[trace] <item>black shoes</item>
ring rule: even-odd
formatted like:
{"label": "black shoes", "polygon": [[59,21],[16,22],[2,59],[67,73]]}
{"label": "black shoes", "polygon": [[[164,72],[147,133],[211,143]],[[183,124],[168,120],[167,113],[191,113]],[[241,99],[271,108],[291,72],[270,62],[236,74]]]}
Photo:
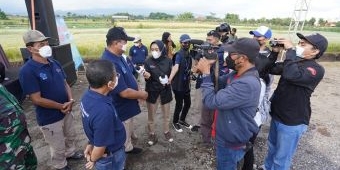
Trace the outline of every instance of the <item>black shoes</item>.
{"label": "black shoes", "polygon": [[127,154],[138,154],[142,152],[144,150],[142,148],[134,147],[133,148],[131,151],[126,151]]}
{"label": "black shoes", "polygon": [[174,129],[178,132],[183,132],[183,131],[179,123],[173,123],[173,125]]}
{"label": "black shoes", "polygon": [[193,126],[187,123],[188,122],[182,121],[180,120],[178,123],[183,126],[189,129],[193,128],[191,127]]}

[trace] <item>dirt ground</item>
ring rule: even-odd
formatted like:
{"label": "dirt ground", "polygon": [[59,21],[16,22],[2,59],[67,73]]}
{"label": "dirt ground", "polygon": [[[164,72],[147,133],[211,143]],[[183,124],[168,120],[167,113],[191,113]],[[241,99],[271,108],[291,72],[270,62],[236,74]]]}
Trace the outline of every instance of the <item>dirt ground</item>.
{"label": "dirt ground", "polygon": [[[301,140],[296,154],[293,161],[292,169],[297,170],[303,169],[320,170],[340,170],[340,120],[339,116],[340,110],[340,79],[339,74],[340,62],[320,62],[326,69],[326,73],[324,78],[315,91],[312,96],[312,109],[313,111],[310,125],[307,132]],[[156,118],[159,140],[157,144],[151,147],[147,145],[147,113],[145,103],[141,103],[142,113],[138,115],[135,125],[135,129],[139,138],[135,143],[136,146],[142,147],[145,150],[139,155],[132,156],[128,155],[126,168],[130,170],[204,170],[215,169],[215,154],[212,148],[203,147],[200,143],[201,140],[198,132],[192,132],[186,129],[181,133],[177,133],[171,127],[171,131],[174,136],[174,142],[170,143],[166,142],[162,133],[162,127],[160,123],[162,119],[160,108],[158,109]],[[51,169],[49,157],[49,149],[47,145],[44,141],[43,136],[38,127],[36,122],[34,108],[29,100],[25,100],[23,104],[26,113],[29,131],[32,137],[32,143],[39,162],[38,170],[45,170]],[[79,109],[79,100],[83,92],[88,86],[86,79],[83,72],[79,72],[77,81],[72,87],[73,95],[76,102],[73,113],[75,117],[75,126],[77,133],[77,138],[76,145],[79,149],[83,149],[87,141],[83,131]],[[269,129],[268,125],[264,125],[257,139],[255,146],[256,164],[262,165],[267,150],[266,141]],[[192,106],[187,117],[187,121],[192,124],[198,124],[200,116],[194,104],[195,100],[194,95],[195,91],[193,88],[192,93]],[[69,164],[72,168],[78,170],[85,169],[85,160],[80,161],[70,161]],[[173,112],[175,101],[172,101],[171,112]],[[275,77],[275,83],[280,78]],[[276,84],[272,86],[275,88]]]}

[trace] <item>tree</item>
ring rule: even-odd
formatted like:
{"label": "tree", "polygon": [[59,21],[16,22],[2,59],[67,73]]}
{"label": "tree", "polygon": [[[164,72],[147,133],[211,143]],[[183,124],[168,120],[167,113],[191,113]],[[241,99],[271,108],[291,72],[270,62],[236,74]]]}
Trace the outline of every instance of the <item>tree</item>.
{"label": "tree", "polygon": [[234,14],[228,13],[225,15],[225,20],[227,20],[227,22],[234,23],[236,23],[240,21],[240,19],[238,14]]}
{"label": "tree", "polygon": [[0,20],[8,20],[6,13],[0,9]]}
{"label": "tree", "polygon": [[151,12],[149,15],[149,19],[160,19],[164,20],[169,19],[173,19],[174,17],[175,16],[164,13],[160,12],[154,12],[156,13]]}
{"label": "tree", "polygon": [[324,25],[328,22],[326,21],[322,18],[320,18],[319,21],[319,25],[322,26],[326,26]]}
{"label": "tree", "polygon": [[190,20],[194,19],[194,17],[193,13],[189,12],[184,12],[186,13],[179,14],[178,17],[179,20]]}
{"label": "tree", "polygon": [[310,26],[314,26],[314,25],[316,21],[316,20],[313,16],[311,19],[307,21],[307,24]]}

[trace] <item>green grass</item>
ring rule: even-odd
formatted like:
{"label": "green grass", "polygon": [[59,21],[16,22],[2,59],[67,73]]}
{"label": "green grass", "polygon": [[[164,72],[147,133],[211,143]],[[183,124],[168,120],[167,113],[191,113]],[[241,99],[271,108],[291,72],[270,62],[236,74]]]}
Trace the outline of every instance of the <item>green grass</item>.
{"label": "green grass", "polygon": [[[148,47],[153,40],[160,39],[164,31],[171,32],[173,41],[178,44],[178,40],[181,34],[185,33],[189,34],[191,38],[202,39],[204,40],[208,31],[215,28],[218,23],[206,22],[183,22],[161,21],[129,21],[127,22],[120,22],[116,24],[119,26],[123,26],[128,34],[128,35],[133,36],[138,35],[142,37],[142,42]],[[112,24],[100,22],[89,23],[93,21],[88,21],[77,26],[72,24],[77,23],[73,21],[66,21],[69,29],[80,52],[83,58],[98,58],[101,54],[106,46],[105,41],[105,37],[108,30]],[[24,47],[22,36],[29,28],[28,25],[19,27],[10,28],[0,27],[0,43],[4,49],[6,54],[10,61],[21,61],[22,59],[20,49]],[[326,36],[329,41],[328,53],[340,53],[340,33],[332,32],[318,31],[322,34]],[[237,35],[240,37],[251,37],[248,32],[254,29],[258,26],[235,26],[238,30]],[[273,31],[273,37],[284,37],[289,38],[288,33],[285,29],[280,27]],[[316,31],[306,31],[302,32],[307,35]],[[134,45],[130,41],[127,46]],[[292,37],[296,39],[296,36]]]}

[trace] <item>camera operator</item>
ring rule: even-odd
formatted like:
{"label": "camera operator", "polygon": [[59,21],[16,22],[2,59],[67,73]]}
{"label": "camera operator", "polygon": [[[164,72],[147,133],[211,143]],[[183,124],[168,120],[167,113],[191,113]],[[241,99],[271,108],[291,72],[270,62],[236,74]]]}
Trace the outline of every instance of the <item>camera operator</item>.
{"label": "camera operator", "polygon": [[240,38],[232,44],[227,46],[225,50],[230,54],[227,58],[230,64],[229,67],[234,67],[234,71],[219,78],[224,82],[225,86],[216,92],[210,76],[210,70],[213,60],[207,60],[206,58],[202,58],[197,65],[198,70],[203,73],[202,94],[204,106],[212,110],[217,110],[218,112],[216,120],[216,146],[217,168],[218,170],[225,169],[236,169],[237,163],[241,160],[245,153],[251,146],[249,140],[254,134],[258,133],[259,128],[254,119],[255,113],[258,106],[258,100],[260,93],[261,87],[258,73],[254,65],[260,47],[256,40],[249,38]]}
{"label": "camera operator", "polygon": [[[269,116],[270,104],[269,98],[271,93],[271,87],[273,80],[273,75],[270,75],[269,72],[271,68],[274,64],[277,58],[278,52],[278,48],[275,52],[270,49],[267,45],[268,40],[272,37],[272,33],[271,29],[265,26],[261,26],[254,30],[248,33],[254,36],[252,37],[259,43],[260,47],[259,55],[255,58],[255,66],[258,70],[261,82],[265,89],[263,93],[261,93],[260,100],[261,103],[259,105],[257,115],[259,125],[263,124],[268,121]],[[254,156],[253,147],[246,152],[244,157],[244,161],[243,165],[242,170],[253,170],[254,166]],[[250,140],[253,145],[256,139],[257,135],[256,133]]]}
{"label": "camera operator", "polygon": [[215,31],[216,31],[220,34],[220,38],[221,42],[225,45],[226,44],[230,44],[234,41],[229,41],[229,39],[228,35],[230,34],[231,28],[229,24],[227,23],[224,23],[220,24],[220,26],[216,27]]}
{"label": "camera operator", "polygon": [[181,48],[175,55],[175,62],[170,74],[169,79],[169,83],[171,83],[173,92],[175,96],[176,103],[174,112],[173,121],[173,126],[177,132],[183,132],[181,126],[187,127],[185,128],[191,129],[192,125],[188,124],[185,120],[191,105],[190,86],[190,80],[192,64],[192,57],[190,53],[189,54],[190,42],[191,38],[188,34],[184,34],[180,36],[180,42]]}
{"label": "camera operator", "polygon": [[310,98],[316,87],[322,79],[326,70],[314,60],[321,57],[326,50],[328,45],[328,42],[326,38],[318,33],[305,36],[297,32],[297,36],[301,39],[296,47],[294,47],[291,41],[283,38],[278,38],[278,43],[283,45],[286,52],[286,57],[281,68],[276,70],[276,74],[281,75],[278,85],[271,100],[271,110],[270,114],[272,117],[268,139],[268,154],[265,160],[265,169],[290,169],[291,161],[296,150],[300,138],[307,129],[311,115],[311,109]]}

